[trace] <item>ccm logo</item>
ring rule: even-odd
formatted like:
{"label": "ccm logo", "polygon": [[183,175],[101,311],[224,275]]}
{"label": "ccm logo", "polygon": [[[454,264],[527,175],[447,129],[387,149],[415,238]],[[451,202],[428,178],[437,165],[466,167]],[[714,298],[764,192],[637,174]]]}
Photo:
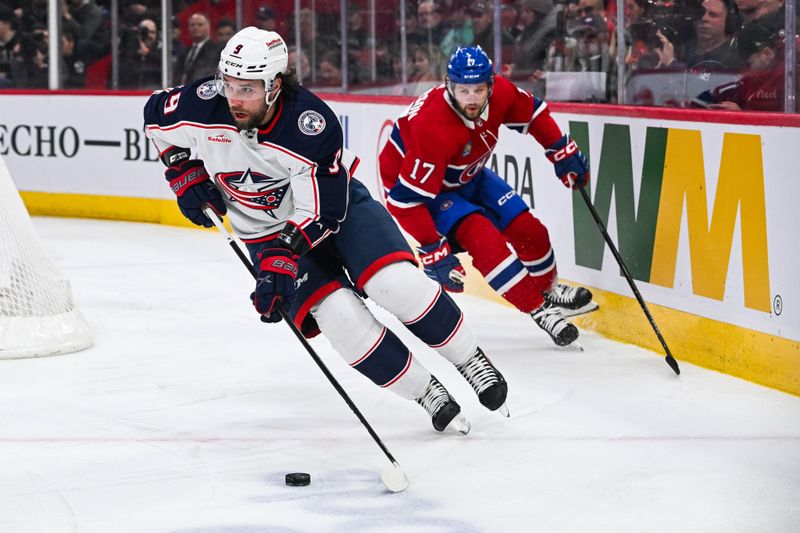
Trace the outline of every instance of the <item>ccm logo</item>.
{"label": "ccm logo", "polygon": [[429,254],[419,257],[423,265],[430,265],[435,263],[441,259],[448,256],[450,254],[446,248],[440,248]]}
{"label": "ccm logo", "polygon": [[515,195],[515,191],[509,191],[503,196],[497,202],[499,206],[503,205]]}
{"label": "ccm logo", "polygon": [[571,140],[565,147],[555,152],[552,157],[553,162],[558,162],[563,160],[574,154],[577,150],[577,146],[574,140]]}

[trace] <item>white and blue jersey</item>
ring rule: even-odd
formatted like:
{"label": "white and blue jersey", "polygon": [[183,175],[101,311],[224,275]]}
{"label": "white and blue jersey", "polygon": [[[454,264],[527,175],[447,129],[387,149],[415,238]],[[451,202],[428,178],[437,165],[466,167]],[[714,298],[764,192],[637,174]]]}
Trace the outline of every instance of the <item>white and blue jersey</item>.
{"label": "white and blue jersey", "polygon": [[358,163],[356,156],[344,148],[341,127],[333,111],[315,95],[301,87],[290,97],[284,94],[279,97],[274,118],[262,129],[239,131],[230,115],[226,99],[217,93],[213,80],[201,80],[190,85],[155,93],[148,100],[144,112],[146,133],[162,153],[174,146],[191,149],[193,158],[202,160],[211,179],[222,193],[234,231],[246,243],[254,263],[260,250],[269,246],[287,223],[298,226],[310,245],[310,251],[300,258],[296,297],[288,313],[307,336],[317,335],[318,328],[310,312],[313,306],[341,287],[350,287],[363,294],[363,286],[381,268],[395,262],[415,260],[413,253],[389,214],[353,176]]}
{"label": "white and blue jersey", "polygon": [[191,149],[193,158],[200,159],[226,202],[231,223],[237,234],[248,244],[274,238],[287,222],[297,226],[303,233],[312,247],[338,229],[347,212],[348,182],[358,159],[342,147],[342,131],[336,116],[328,106],[312,93],[300,87],[292,98],[278,98],[274,117],[264,129],[239,130],[231,117],[226,99],[218,93],[213,79],[204,79],[185,86],[153,93],[144,109],[145,131],[161,154],[173,146]]}

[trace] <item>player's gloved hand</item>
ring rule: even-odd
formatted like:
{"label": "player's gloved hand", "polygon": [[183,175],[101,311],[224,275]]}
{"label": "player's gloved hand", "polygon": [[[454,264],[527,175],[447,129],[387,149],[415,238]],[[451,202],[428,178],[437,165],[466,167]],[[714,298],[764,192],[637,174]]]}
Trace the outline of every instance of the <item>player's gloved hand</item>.
{"label": "player's gloved hand", "polygon": [[427,276],[443,286],[448,292],[463,292],[466,273],[459,261],[452,252],[447,239],[443,237],[437,242],[424,246],[422,246],[417,249],[424,271]]}
{"label": "player's gloved hand", "polygon": [[255,291],[250,295],[256,309],[262,316],[262,322],[277,322],[281,321],[281,315],[277,311],[278,306],[282,303],[284,309],[288,309],[295,297],[295,282],[298,272],[298,262],[299,256],[290,250],[282,247],[266,248],[259,253],[259,273],[257,277]]}
{"label": "player's gloved hand", "polygon": [[546,156],[554,165],[556,174],[566,186],[575,189],[585,187],[589,180],[589,167],[587,159],[578,148],[574,140],[570,139],[568,135],[563,136],[544,151]]}
{"label": "player's gloved hand", "polygon": [[165,176],[177,198],[178,205],[183,215],[193,223],[200,226],[209,227],[213,226],[212,221],[203,212],[203,207],[208,204],[215,212],[221,216],[227,212],[226,206],[219,191],[209,179],[209,176],[201,160],[191,159],[169,167],[165,172]]}

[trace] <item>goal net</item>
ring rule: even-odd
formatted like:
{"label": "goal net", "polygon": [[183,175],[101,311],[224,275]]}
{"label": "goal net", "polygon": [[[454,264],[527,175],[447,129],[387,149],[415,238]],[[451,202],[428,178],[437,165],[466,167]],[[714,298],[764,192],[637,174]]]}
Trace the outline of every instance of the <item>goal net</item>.
{"label": "goal net", "polygon": [[45,252],[26,209],[12,181],[4,161],[0,156],[0,359],[25,358],[69,353],[92,346],[92,338],[88,327],[79,312],[74,301],[69,281],[61,274]]}

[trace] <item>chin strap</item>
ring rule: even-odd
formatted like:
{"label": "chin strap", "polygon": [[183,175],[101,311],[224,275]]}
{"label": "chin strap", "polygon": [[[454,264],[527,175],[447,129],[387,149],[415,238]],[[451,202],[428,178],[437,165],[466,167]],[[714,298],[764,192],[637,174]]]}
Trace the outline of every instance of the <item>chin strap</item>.
{"label": "chin strap", "polygon": [[275,97],[272,99],[270,99],[269,94],[271,93],[267,93],[265,100],[267,105],[267,112],[272,107],[279,97],[282,90],[282,86],[275,94]]}

